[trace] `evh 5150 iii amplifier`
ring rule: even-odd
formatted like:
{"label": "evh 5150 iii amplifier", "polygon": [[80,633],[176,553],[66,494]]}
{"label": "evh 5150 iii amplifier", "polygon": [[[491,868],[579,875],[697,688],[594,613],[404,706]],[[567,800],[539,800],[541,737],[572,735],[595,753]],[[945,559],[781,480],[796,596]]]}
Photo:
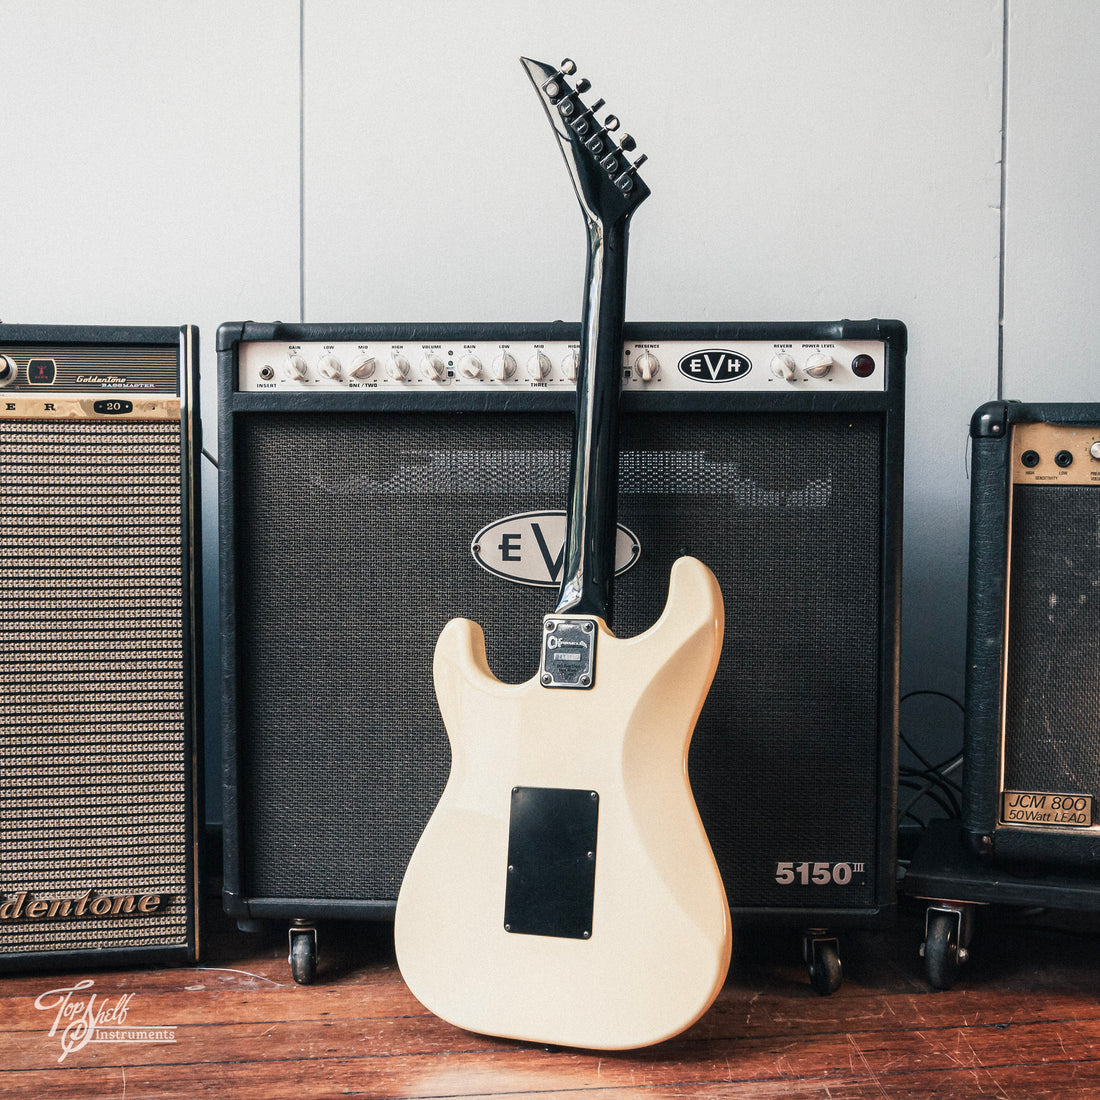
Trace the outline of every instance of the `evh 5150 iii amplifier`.
{"label": "evh 5150 iii amplifier", "polygon": [[[464,615],[484,625],[490,666],[501,679],[518,683],[536,674],[542,616],[553,609],[561,564],[579,334],[577,325],[291,325],[247,323],[219,330],[221,540],[224,664],[226,908],[243,922],[255,919],[391,916],[404,869],[449,773],[449,749],[432,688],[432,652],[445,622]],[[672,561],[690,553],[713,568],[724,591],[727,633],[716,679],[697,726],[690,755],[691,782],[736,915],[812,928],[871,921],[893,906],[904,327],[898,322],[628,324],[625,335],[615,632],[630,637],[652,626],[664,606]]]}
{"label": "evh 5150 iii amplifier", "polygon": [[196,839],[198,716],[196,677],[198,505],[192,458],[201,450],[192,413],[197,395],[197,331],[192,328],[121,328],[0,325],[0,555],[4,564],[0,608],[0,969],[192,960],[197,948]]}
{"label": "evh 5150 iii amplifier", "polygon": [[997,401],[980,407],[972,418],[972,488],[964,797],[966,830],[977,850],[1002,860],[1100,867],[1100,432],[1100,404],[1034,404]]}

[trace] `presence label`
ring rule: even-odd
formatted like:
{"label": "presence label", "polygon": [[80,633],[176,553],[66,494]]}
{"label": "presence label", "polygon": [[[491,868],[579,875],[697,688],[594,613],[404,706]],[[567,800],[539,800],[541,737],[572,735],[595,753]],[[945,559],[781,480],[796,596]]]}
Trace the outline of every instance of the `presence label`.
{"label": "presence label", "polygon": [[1005,790],[1003,796],[1002,821],[1006,824],[1016,824],[1065,827],[1090,827],[1093,822],[1093,798],[1089,795],[1060,793],[1011,791]]}

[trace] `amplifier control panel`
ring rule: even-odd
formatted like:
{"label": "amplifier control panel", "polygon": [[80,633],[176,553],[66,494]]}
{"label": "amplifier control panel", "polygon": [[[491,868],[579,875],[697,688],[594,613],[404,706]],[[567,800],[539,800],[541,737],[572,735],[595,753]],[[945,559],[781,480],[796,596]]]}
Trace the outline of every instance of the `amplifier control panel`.
{"label": "amplifier control panel", "polygon": [[[488,339],[447,341],[304,342],[246,341],[240,344],[238,387],[241,392],[387,390],[424,391],[496,388],[526,390],[576,388],[579,342]],[[699,341],[657,339],[626,341],[623,354],[623,390],[694,391],[709,390],[777,391],[801,389],[881,392],[886,391],[885,344],[876,340],[812,341],[799,340]]]}

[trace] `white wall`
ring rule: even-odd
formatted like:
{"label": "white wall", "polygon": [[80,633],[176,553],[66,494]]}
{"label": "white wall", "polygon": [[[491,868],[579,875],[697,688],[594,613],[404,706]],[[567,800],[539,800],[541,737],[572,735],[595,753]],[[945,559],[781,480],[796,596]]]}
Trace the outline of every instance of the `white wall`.
{"label": "white wall", "polygon": [[[1093,363],[1100,247],[1091,200],[1097,168],[1099,6],[1088,0],[923,0],[787,1],[497,0],[444,4],[423,0],[238,0],[225,3],[43,0],[0,8],[0,40],[5,44],[4,169],[0,174],[0,319],[26,322],[200,324],[208,447],[215,449],[213,332],[222,320],[536,320],[579,317],[583,254],[580,219],[557,152],[516,57],[574,57],[650,158],[644,172],[654,194],[633,222],[628,306],[630,319],[815,319],[896,316],[909,326],[903,689],[962,693],[968,510],[967,425],[974,407],[995,395],[1081,400],[1096,396]],[[905,703],[902,724],[935,754],[958,741],[958,714],[932,696]],[[1000,137],[1007,70],[1006,216],[1002,249]],[[214,479],[204,476],[211,563]],[[999,330],[1004,289],[1003,379]]]}
{"label": "white wall", "polygon": [[1004,302],[1004,396],[1026,400],[1072,401],[1100,399],[1100,365],[1095,354],[1100,342],[1100,146],[1100,5],[1088,1],[1053,4],[1040,0],[1010,0],[1008,68],[1008,128]]}

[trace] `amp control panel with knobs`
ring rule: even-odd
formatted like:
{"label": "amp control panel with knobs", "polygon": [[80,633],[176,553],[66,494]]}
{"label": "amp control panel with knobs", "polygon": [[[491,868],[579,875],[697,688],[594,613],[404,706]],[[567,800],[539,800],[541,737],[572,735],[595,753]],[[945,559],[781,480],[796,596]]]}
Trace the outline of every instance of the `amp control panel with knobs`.
{"label": "amp control panel with knobs", "polygon": [[[269,325],[270,339],[253,338],[239,342],[236,385],[239,392],[316,392],[378,390],[415,393],[481,390],[568,390],[576,388],[580,351],[579,327],[558,323],[543,325]],[[660,392],[771,392],[812,391],[885,392],[888,384],[887,346],[897,322],[843,322],[827,323],[631,323],[625,330],[622,366],[623,391]]]}

